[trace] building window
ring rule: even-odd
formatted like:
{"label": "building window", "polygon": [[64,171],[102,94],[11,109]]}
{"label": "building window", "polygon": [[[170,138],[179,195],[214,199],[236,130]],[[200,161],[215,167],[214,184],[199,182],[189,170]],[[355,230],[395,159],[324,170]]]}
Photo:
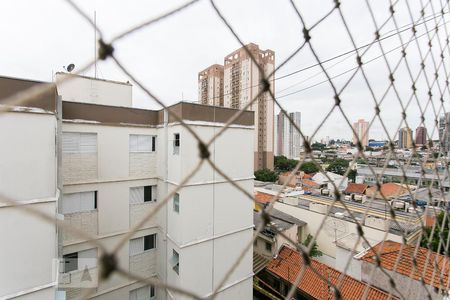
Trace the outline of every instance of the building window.
{"label": "building window", "polygon": [[155,299],[155,288],[152,286],[146,286],[136,289],[130,291],[130,295],[129,299],[132,300],[151,300]]}
{"label": "building window", "polygon": [[129,256],[132,256],[137,255],[149,250],[156,249],[156,234],[152,234],[150,235],[149,235],[133,239],[130,240],[129,245]]}
{"label": "building window", "polygon": [[271,252],[272,250],[272,244],[271,243],[266,241],[265,244],[265,248],[266,250]]}
{"label": "building window", "polygon": [[179,213],[179,194],[177,193],[175,193],[173,197],[173,210],[178,213]]}
{"label": "building window", "polygon": [[131,134],[129,138],[129,151],[133,153],[139,153],[154,152],[156,148],[156,136],[146,135],[137,135]]}
{"label": "building window", "polygon": [[157,198],[156,197],[156,192],[157,186],[145,186],[141,187],[131,187],[130,189],[129,202],[131,204],[140,204],[146,202],[156,202]]}
{"label": "building window", "polygon": [[173,146],[173,154],[179,154],[180,142],[180,135],[179,133],[175,133],[174,135]]}
{"label": "building window", "polygon": [[91,268],[96,267],[97,263],[97,248],[89,249],[63,255],[63,272],[66,273],[79,270],[83,270],[86,268]]}
{"label": "building window", "polygon": [[67,132],[63,132],[62,139],[62,152],[65,153],[79,154],[84,153],[97,153],[97,133],[87,133]]}
{"label": "building window", "polygon": [[170,265],[171,265],[173,270],[178,274],[179,274],[179,255],[177,251],[173,249],[173,253],[172,257],[170,261]]}
{"label": "building window", "polygon": [[97,191],[93,191],[91,192],[84,192],[68,194],[64,194],[62,200],[62,213],[65,214],[84,212],[91,211],[97,209]]}
{"label": "building window", "polygon": [[67,273],[73,271],[78,270],[78,252],[74,252],[76,253],[72,253],[64,255],[63,254],[64,269],[64,273]]}

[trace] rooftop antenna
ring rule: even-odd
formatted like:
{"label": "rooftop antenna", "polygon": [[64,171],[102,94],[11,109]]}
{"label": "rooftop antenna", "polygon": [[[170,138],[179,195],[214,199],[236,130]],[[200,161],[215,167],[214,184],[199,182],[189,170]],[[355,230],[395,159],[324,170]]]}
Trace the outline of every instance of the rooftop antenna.
{"label": "rooftop antenna", "polygon": [[97,43],[97,34],[96,17],[96,11],[94,11],[94,78],[97,78]]}

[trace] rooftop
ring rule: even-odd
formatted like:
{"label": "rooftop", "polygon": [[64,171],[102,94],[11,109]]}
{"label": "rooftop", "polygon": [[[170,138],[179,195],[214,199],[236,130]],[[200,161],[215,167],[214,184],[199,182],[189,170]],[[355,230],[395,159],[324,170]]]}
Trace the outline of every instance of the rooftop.
{"label": "rooftop", "polygon": [[348,186],[344,191],[344,193],[352,194],[350,193],[362,194],[365,192],[368,187],[368,185],[367,184],[349,183],[348,182]]}
{"label": "rooftop", "polygon": [[[425,248],[419,247],[416,254],[415,251],[415,247],[408,245],[404,245],[402,251],[400,252],[402,244],[388,240],[379,243],[365,253],[360,259],[369,263],[376,264],[375,257],[375,253],[379,252],[381,263],[381,267],[388,270],[394,271],[394,267],[398,258],[399,260],[395,272],[420,281],[420,275],[425,274],[423,279],[426,284],[439,288],[440,282],[439,276],[442,276],[443,284],[445,287],[449,281],[450,263],[447,257],[431,251]],[[415,259],[418,267],[414,268],[413,259]],[[435,269],[435,261],[437,267]],[[438,273],[434,271],[438,269]]]}
{"label": "rooftop", "polygon": [[[334,299],[334,294],[328,283],[322,278],[326,278],[332,283],[336,285],[340,277],[343,276],[342,284],[339,289],[343,299],[361,299],[367,286],[368,285],[340,272],[335,269],[328,266],[313,259],[311,261],[311,267],[315,269],[322,277],[321,277],[311,270],[311,268],[305,266],[302,256],[300,253],[284,245],[280,251],[277,257],[271,260],[265,269],[275,275],[290,283],[294,282],[300,271],[304,266],[304,273],[297,287],[303,293],[315,299],[323,300]],[[366,298],[375,300],[382,299],[388,299],[388,294],[374,287],[370,287]],[[398,299],[393,296],[392,299]]]}
{"label": "rooftop", "polygon": [[389,198],[398,197],[409,193],[408,188],[404,185],[396,183],[385,183],[381,185],[380,190],[378,190],[376,186],[371,187],[367,189],[366,193],[370,198],[374,193],[376,198],[384,198],[382,197]]}

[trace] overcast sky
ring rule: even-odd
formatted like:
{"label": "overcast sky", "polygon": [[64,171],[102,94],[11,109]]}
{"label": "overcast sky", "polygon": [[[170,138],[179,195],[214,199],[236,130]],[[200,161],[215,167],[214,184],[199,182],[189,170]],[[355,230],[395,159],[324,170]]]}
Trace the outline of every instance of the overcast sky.
{"label": "overcast sky", "polygon": [[[210,65],[223,62],[224,56],[238,48],[239,44],[215,13],[208,1],[200,1],[180,13],[128,36],[114,44],[116,54],[136,77],[168,105],[183,100],[197,101],[197,73]],[[63,0],[15,0],[0,2],[0,75],[48,81],[52,81],[52,74],[70,63],[80,66],[94,58],[94,32],[91,26],[84,20]],[[420,125],[420,106],[425,110],[425,124],[430,132],[434,126],[434,116],[440,109],[440,92],[444,93],[445,108],[447,112],[449,95],[445,83],[450,53],[445,42],[446,32],[450,32],[449,15],[433,15],[440,11],[443,0],[435,0],[425,8],[426,23],[417,26],[417,36],[425,35],[407,45],[407,57],[412,76],[416,77],[420,69],[420,50],[424,57],[428,50],[428,36],[425,32],[439,25],[438,38],[433,39],[433,56],[428,55],[425,61],[426,78],[422,73],[416,82],[417,98],[411,96],[411,81],[406,64],[402,62],[394,74],[396,90],[390,89],[381,105],[381,116],[392,138],[402,120],[399,96],[405,106],[412,99],[406,110],[408,124],[413,130]],[[289,1],[237,1],[223,0],[216,3],[245,43],[254,42],[261,48],[275,50],[277,66],[284,61],[303,41],[302,26]],[[319,67],[314,67],[276,81],[275,90],[281,104],[287,111],[300,111],[302,115],[302,130],[310,137],[319,126],[315,139],[327,137],[351,139],[351,130],[337,108],[323,125],[322,121],[334,105],[333,90],[328,82],[310,87],[327,79]],[[368,88],[361,71],[357,73],[341,95],[342,107],[350,122],[363,118],[370,121],[375,114],[373,94],[379,102],[389,85],[389,71],[386,61],[394,68],[401,57],[401,48],[392,51],[401,44],[398,34],[381,41],[384,51],[389,53],[363,66],[372,90]],[[132,26],[179,6],[185,1],[87,1],[75,1],[91,17],[96,10],[98,27],[103,31],[106,41]],[[337,10],[311,31],[311,43],[321,61],[354,49]],[[374,39],[375,27],[365,1],[357,0],[344,1],[340,7],[357,46],[365,45]],[[400,29],[407,29],[400,35],[406,45],[412,37],[411,22],[424,23],[420,16],[420,1],[411,1],[412,20],[405,0],[399,0],[395,8],[395,20]],[[295,2],[309,27],[331,10],[335,2],[306,0]],[[276,78],[318,63],[309,47],[305,48],[276,73]],[[354,52],[324,64],[330,76],[336,76],[357,66]],[[130,80],[110,61],[98,62],[98,77],[123,81]],[[379,27],[389,17],[389,1],[370,1]],[[153,101],[135,86],[133,90],[133,100],[136,107],[158,108]],[[380,123],[377,119],[371,128],[369,137],[376,139],[387,138]],[[375,43],[363,57],[365,63],[381,54],[380,46]],[[334,79],[333,83],[339,91],[355,72],[349,72]],[[382,37],[396,33],[392,19],[379,31]],[[434,106],[428,104],[427,78],[432,88]],[[440,65],[438,83],[433,84],[435,69],[434,64]],[[440,64],[440,46],[444,47],[445,65]],[[84,75],[93,76],[94,72],[91,68]],[[433,137],[438,138],[435,130]]]}

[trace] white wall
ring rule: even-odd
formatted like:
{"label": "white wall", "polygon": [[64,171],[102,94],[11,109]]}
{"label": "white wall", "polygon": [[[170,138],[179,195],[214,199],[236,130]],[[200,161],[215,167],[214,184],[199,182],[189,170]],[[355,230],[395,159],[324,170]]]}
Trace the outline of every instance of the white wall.
{"label": "white wall", "polygon": [[[189,290],[204,296],[209,295],[223,278],[233,263],[240,255],[244,248],[251,240],[253,232],[253,202],[215,172],[210,166],[205,164],[196,175],[191,176],[187,186],[183,187],[179,193],[180,197],[180,213],[173,212],[173,200],[171,199],[168,206],[168,232],[169,238],[167,250],[168,261],[172,255],[172,249],[176,249],[180,256],[180,275],[176,274],[169,265],[167,268],[168,282]],[[251,142],[243,143],[238,147],[233,147],[237,140],[244,141],[251,141],[253,137],[253,130],[246,128],[230,128],[210,148],[211,158],[216,164],[220,168],[248,192],[252,194],[253,186],[253,146]],[[190,172],[199,162],[198,153],[198,146],[195,139],[179,125],[175,125],[168,128],[168,139],[169,191],[173,190]],[[237,283],[252,275],[252,247],[250,247],[236,271],[231,275],[226,284],[231,286],[227,291],[232,299],[237,299],[238,295],[251,294],[251,285],[249,291],[243,292]],[[213,136],[218,129],[210,126],[191,126],[205,141]],[[180,133],[181,138],[180,155],[173,155],[172,140],[174,131]]]}
{"label": "white wall", "polygon": [[56,85],[57,86],[58,94],[62,96],[63,101],[78,102],[98,104],[114,106],[131,107],[132,105],[132,85],[128,83],[123,83],[98,79],[87,78],[71,74],[57,73],[56,76],[56,80],[70,79]]}
{"label": "white wall", "polygon": [[[318,213],[296,206],[288,205],[277,201],[273,207],[277,209],[293,216],[307,223],[307,224],[304,228],[303,235],[305,238],[308,234],[315,235],[323,219],[327,217],[328,220],[335,220],[344,224],[345,232],[342,236],[338,236],[338,238],[351,233],[357,234],[356,224],[342,219],[338,219],[331,216],[328,217],[324,214]],[[327,230],[325,225],[316,237],[318,248],[325,254],[334,258],[336,258],[337,245],[334,242],[335,238],[334,234],[334,230]],[[363,225],[364,235],[370,241],[379,242],[384,239],[385,232],[380,230],[364,226]],[[403,238],[399,235],[395,235],[389,232],[386,239],[401,242]],[[333,221],[327,221],[331,223]]]}
{"label": "white wall", "polygon": [[0,140],[2,144],[0,148],[0,192],[6,196],[18,200],[28,200],[37,199],[55,196],[56,186],[56,167],[55,134],[56,120],[53,115],[45,114],[21,113],[4,113],[0,119]]}
{"label": "white wall", "polygon": [[[0,296],[23,294],[22,298],[45,299],[52,299],[54,294],[52,262],[57,257],[56,250],[56,230],[54,222],[45,221],[25,211],[26,207],[47,215],[51,219],[55,218],[56,204],[56,168],[55,131],[56,121],[54,115],[47,114],[19,113],[3,113],[0,119],[0,140],[4,142],[0,148],[0,193],[14,200],[21,201],[33,200],[33,204],[28,203],[22,208],[7,206],[0,206],[0,236],[2,240],[0,254]],[[29,291],[36,288],[36,292]]]}

